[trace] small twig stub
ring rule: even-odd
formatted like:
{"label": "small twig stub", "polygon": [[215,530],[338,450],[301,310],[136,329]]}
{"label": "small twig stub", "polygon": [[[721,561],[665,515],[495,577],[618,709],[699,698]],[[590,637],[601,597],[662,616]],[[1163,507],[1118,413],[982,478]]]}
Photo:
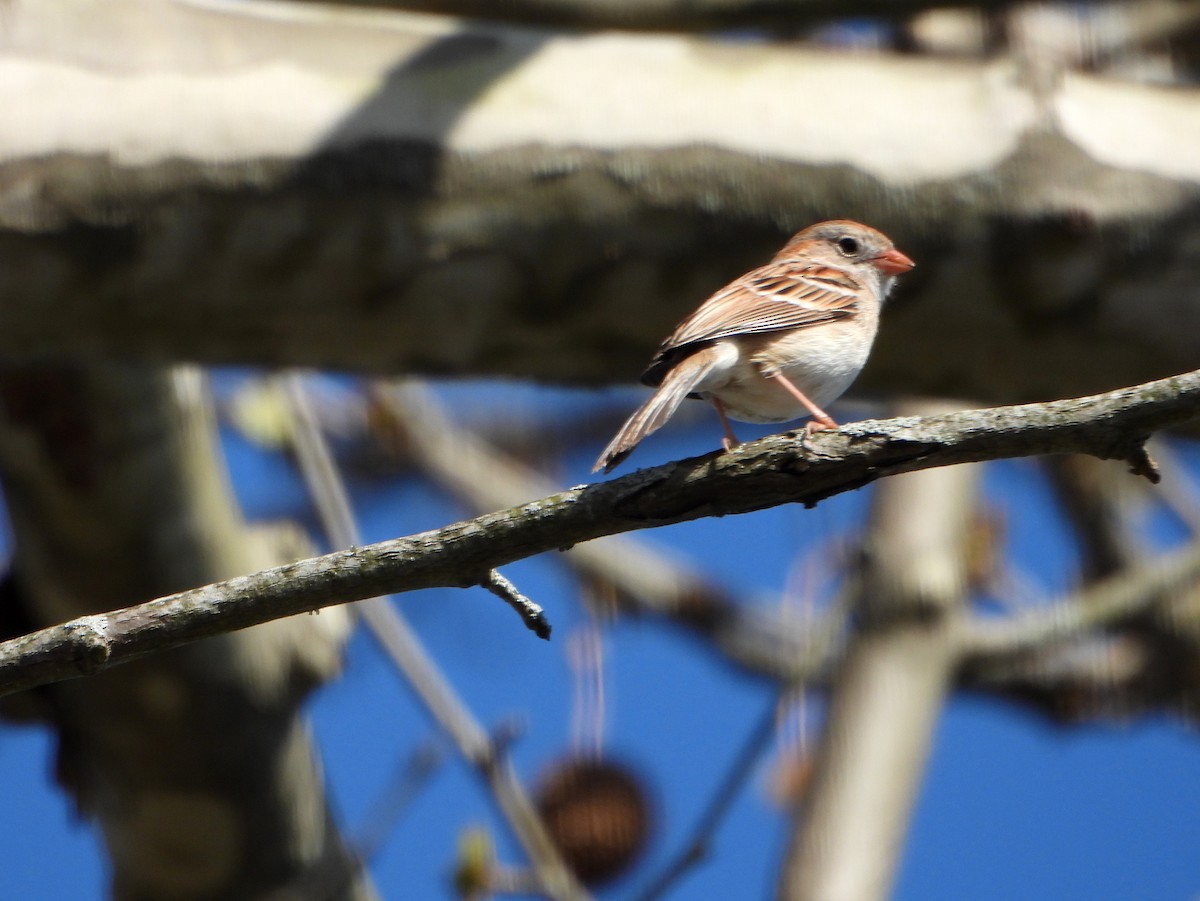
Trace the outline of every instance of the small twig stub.
{"label": "small twig stub", "polygon": [[521,593],[514,584],[493,568],[486,575],[480,584],[492,593],[506,602],[518,613],[526,626],[542,639],[549,640],[552,628],[545,616],[543,608]]}

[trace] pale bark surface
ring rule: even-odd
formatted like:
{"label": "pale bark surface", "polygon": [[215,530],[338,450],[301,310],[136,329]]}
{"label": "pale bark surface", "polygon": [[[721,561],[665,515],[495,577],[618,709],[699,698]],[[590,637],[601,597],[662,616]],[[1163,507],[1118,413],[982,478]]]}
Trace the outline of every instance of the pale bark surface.
{"label": "pale bark surface", "polygon": [[[273,4],[128,0],[105,4],[11,3],[0,26],[0,103],[14,123],[0,146],[0,353],[301,364],[388,371],[507,375],[584,383],[633,380],[654,344],[698,299],[769,254],[789,230],[835,214],[859,218],[885,229],[920,264],[893,302],[861,390],[927,392],[1009,402],[1098,390],[1199,366],[1196,244],[1200,153],[1190,136],[1200,120],[1196,89],[1126,83],[1039,67],[1011,56],[976,62],[898,56],[874,58],[663,34],[575,34],[390,13]],[[797,85],[818,98],[853,92],[853,109],[818,127],[791,91]]]}

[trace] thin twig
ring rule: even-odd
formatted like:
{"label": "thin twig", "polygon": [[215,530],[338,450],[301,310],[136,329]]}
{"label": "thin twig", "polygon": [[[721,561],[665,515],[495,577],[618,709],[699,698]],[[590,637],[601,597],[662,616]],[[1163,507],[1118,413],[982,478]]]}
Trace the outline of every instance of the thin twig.
{"label": "thin twig", "polygon": [[779,698],[775,696],[746,739],[741,749],[697,823],[692,835],[681,851],[636,899],[640,901],[655,901],[663,896],[687,871],[707,857],[714,836],[722,821],[752,772],[774,732]]}
{"label": "thin twig", "polygon": [[[562,859],[510,762],[497,748],[425,650],[404,617],[385,596],[362,601],[357,607],[373,635],[459,750],[487,782],[500,809],[531,860],[544,891],[555,899],[584,899],[588,896]],[[334,542],[353,546],[360,538],[346,490],[305,392],[301,376],[293,374],[286,378],[286,387],[293,420],[293,444],[305,478],[313,493],[324,528]]]}

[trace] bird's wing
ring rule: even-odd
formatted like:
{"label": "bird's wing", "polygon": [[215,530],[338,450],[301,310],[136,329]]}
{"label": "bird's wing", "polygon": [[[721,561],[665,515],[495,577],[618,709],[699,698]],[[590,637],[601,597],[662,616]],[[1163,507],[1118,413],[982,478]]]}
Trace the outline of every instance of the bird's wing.
{"label": "bird's wing", "polygon": [[707,343],[730,336],[809,327],[850,317],[857,313],[863,286],[846,271],[820,264],[808,264],[784,259],[752,271],[708,299],[663,342],[642,380],[660,378],[663,366],[678,358],[678,352],[690,345]]}

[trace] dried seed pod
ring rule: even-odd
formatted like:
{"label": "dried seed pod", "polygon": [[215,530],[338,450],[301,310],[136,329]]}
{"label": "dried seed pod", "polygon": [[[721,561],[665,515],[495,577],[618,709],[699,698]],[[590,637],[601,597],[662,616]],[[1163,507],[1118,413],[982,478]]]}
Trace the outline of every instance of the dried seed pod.
{"label": "dried seed pod", "polygon": [[647,847],[650,829],[650,805],[642,781],[626,768],[613,763],[589,758],[568,757],[556,762],[543,777],[537,791],[537,806],[553,839],[581,882],[591,888],[609,882],[627,871]]}

